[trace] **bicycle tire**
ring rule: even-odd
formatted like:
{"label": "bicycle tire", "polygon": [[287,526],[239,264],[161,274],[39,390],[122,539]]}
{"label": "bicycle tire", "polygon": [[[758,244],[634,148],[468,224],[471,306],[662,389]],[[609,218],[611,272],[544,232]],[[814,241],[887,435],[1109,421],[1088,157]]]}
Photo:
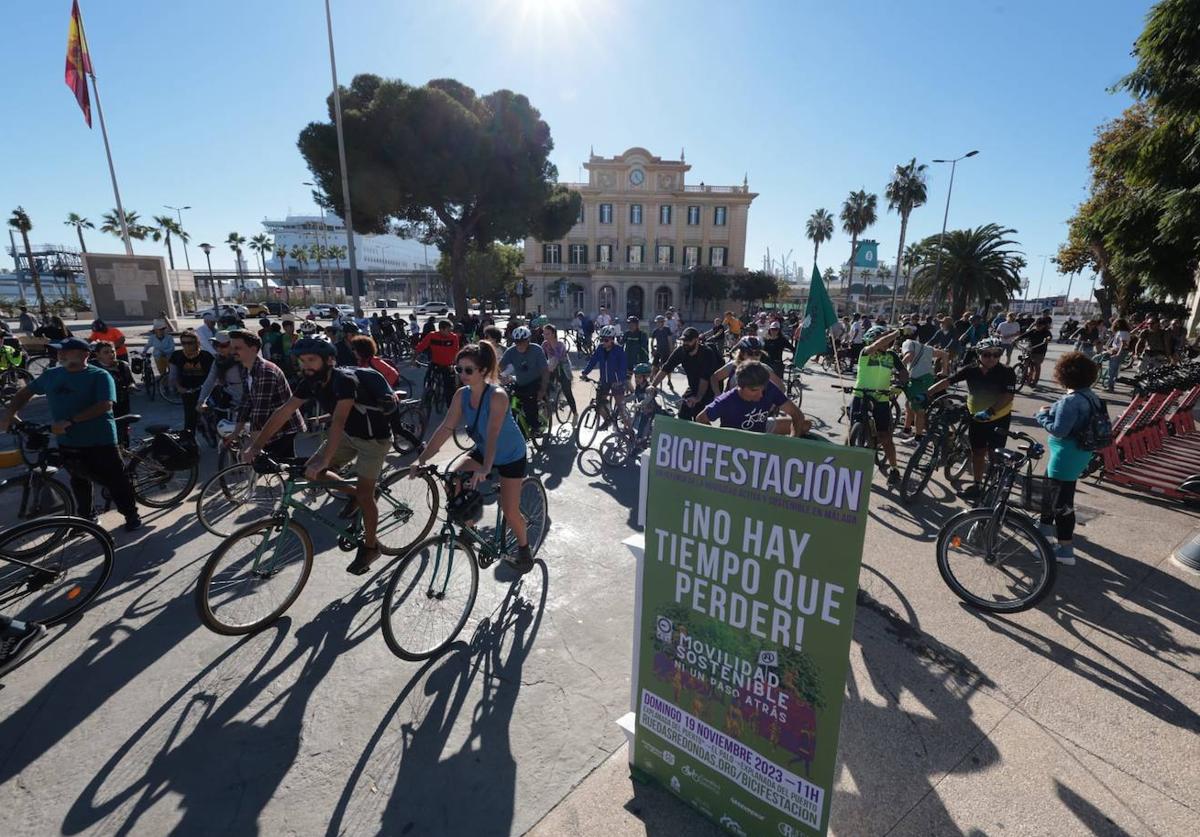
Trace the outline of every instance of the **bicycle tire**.
{"label": "bicycle tire", "polygon": [[[195,486],[198,479],[198,463],[193,463],[188,469],[169,470],[152,458],[141,453],[149,444],[142,444],[130,452],[131,457],[126,469],[138,502],[152,508],[171,508],[180,503]],[[156,487],[172,486],[173,492],[163,495],[149,493]],[[182,475],[182,482],[177,482],[177,475]]]}
{"label": "bicycle tire", "polygon": [[[381,628],[388,647],[397,656],[409,662],[432,658],[444,652],[460,633],[471,613],[478,593],[479,569],[474,548],[463,535],[451,536],[445,532],[426,539],[413,548],[395,569],[385,589],[381,610]],[[397,630],[397,626],[409,625],[422,626],[426,641],[420,642],[406,630]],[[441,617],[437,622],[444,627],[431,637],[432,616],[439,613]],[[444,572],[440,564],[441,559],[448,563]],[[458,582],[451,587],[451,580]]]}
{"label": "bicycle tire", "polygon": [[[0,533],[0,604],[6,616],[26,622],[36,622],[49,627],[66,621],[81,611],[99,594],[111,575],[114,563],[115,550],[111,536],[95,522],[72,516],[58,516],[31,520]],[[16,604],[21,596],[21,587],[27,593],[50,595],[41,599],[46,615]],[[83,565],[84,560],[91,567],[82,579],[65,581],[70,568]],[[4,556],[16,557],[37,565],[39,572],[4,560]],[[29,538],[37,544],[14,549],[13,544]],[[54,572],[53,580],[45,578],[44,572]],[[49,537],[39,534],[51,530]]]}
{"label": "bicycle tire", "polygon": [[855,421],[851,426],[848,437],[848,445],[852,447],[861,447],[865,448],[871,446],[869,429],[864,421]]}
{"label": "bicycle tire", "polygon": [[473,450],[475,446],[474,441],[470,436],[465,427],[458,427],[454,429],[453,438],[456,445],[461,451],[469,451]]}
{"label": "bicycle tire", "polygon": [[[50,476],[35,471],[32,475],[26,474],[0,482],[0,531],[5,531],[23,521],[52,516],[74,516],[77,511],[73,494],[67,486]],[[25,482],[28,478],[31,484],[27,493]]]}
{"label": "bicycle tire", "polygon": [[211,416],[210,411],[206,411],[197,423],[198,434],[207,444],[211,448],[215,450],[219,442],[215,424],[215,419]]}
{"label": "bicycle tire", "polygon": [[544,541],[549,525],[547,492],[540,479],[527,475],[522,482],[519,504],[526,524],[528,544],[532,556],[536,557]]}
{"label": "bicycle tire", "polygon": [[581,450],[588,450],[594,447],[601,423],[601,419],[594,404],[588,406],[580,415],[575,425],[574,440],[577,447]]}
{"label": "bicycle tire", "polygon": [[966,475],[971,473],[973,455],[969,440],[969,431],[967,425],[961,424],[952,431],[945,450],[943,475],[952,488],[960,485]]}
{"label": "bicycle tire", "polygon": [[[234,636],[254,633],[271,625],[294,603],[302,591],[311,573],[313,561],[313,546],[308,532],[296,521],[273,518],[249,524],[237,530],[223,542],[206,562],[196,588],[196,605],[201,622],[212,631],[221,635]],[[282,597],[281,602],[253,621],[233,622],[217,615],[214,605],[213,587],[218,568],[238,548],[246,545],[257,534],[266,530],[263,537],[270,537],[271,529],[278,529],[278,538],[286,531],[296,538],[301,549],[299,575],[294,588]],[[264,577],[256,571],[258,582],[248,578],[246,582],[262,587],[267,586],[263,582],[275,579],[282,573],[282,569],[275,569],[271,575]],[[222,585],[218,595],[231,591],[234,583],[241,583],[235,578]],[[239,599],[244,601],[255,592],[237,591]],[[229,563],[236,563],[236,558]]]}
{"label": "bicycle tire", "polygon": [[[1009,527],[1028,538],[1038,553],[1032,565],[1040,568],[1040,577],[1035,578],[1029,593],[1014,600],[1000,600],[980,595],[969,589],[960,579],[961,573],[955,572],[951,566],[951,556],[960,552],[964,543],[969,547],[976,547],[972,539],[995,537],[988,534],[986,527],[991,525],[995,510],[991,508],[978,508],[960,512],[945,523],[939,532],[936,545],[938,569],[945,583],[958,597],[971,606],[994,613],[1016,613],[1035,607],[1052,589],[1056,578],[1057,562],[1049,544],[1032,521],[1021,513],[1010,510],[1001,520],[1001,528]],[[1011,580],[1013,565],[1009,562],[1006,573],[988,573]],[[993,566],[984,557],[983,562]]]}
{"label": "bicycle tire", "polygon": [[174,387],[170,386],[168,382],[160,382],[159,387],[159,393],[165,402],[170,404],[177,405],[182,404],[182,398],[178,390]]}
{"label": "bicycle tire", "polygon": [[2,386],[0,386],[0,402],[6,405],[22,390],[32,383],[34,376],[25,368],[13,368],[4,373]]}
{"label": "bicycle tire", "polygon": [[237,529],[255,521],[240,519],[241,514],[257,518],[274,514],[278,511],[283,491],[283,480],[278,474],[258,474],[252,465],[243,463],[231,465],[220,470],[206,481],[196,499],[196,516],[206,531],[221,537],[230,537]]}
{"label": "bicycle tire", "polygon": [[905,467],[899,487],[899,496],[902,503],[909,503],[918,498],[927,486],[941,458],[944,441],[940,435],[935,437],[928,433],[918,444]]}
{"label": "bicycle tire", "polygon": [[37,355],[29,358],[24,368],[32,377],[38,377],[51,367],[51,361],[49,355]]}
{"label": "bicycle tire", "polygon": [[[440,494],[437,482],[431,474],[419,474],[414,480],[409,478],[410,468],[391,473],[380,485],[382,495],[377,501],[379,515],[377,538],[381,552],[390,555],[402,555],[427,536],[436,521],[440,503]],[[424,495],[417,486],[424,486]]]}
{"label": "bicycle tire", "polygon": [[[143,374],[142,378],[143,390],[149,400],[153,402],[156,398],[157,382],[152,375]],[[147,363],[151,362],[149,359]]]}

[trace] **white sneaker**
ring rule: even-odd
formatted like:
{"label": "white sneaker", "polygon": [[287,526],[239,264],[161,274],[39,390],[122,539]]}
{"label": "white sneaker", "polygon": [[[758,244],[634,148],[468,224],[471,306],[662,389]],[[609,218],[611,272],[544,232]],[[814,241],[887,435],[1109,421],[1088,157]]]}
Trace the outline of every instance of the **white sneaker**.
{"label": "white sneaker", "polygon": [[1055,556],[1058,563],[1067,566],[1074,566],[1076,563],[1076,558],[1072,547],[1065,550],[1059,546],[1055,546]]}

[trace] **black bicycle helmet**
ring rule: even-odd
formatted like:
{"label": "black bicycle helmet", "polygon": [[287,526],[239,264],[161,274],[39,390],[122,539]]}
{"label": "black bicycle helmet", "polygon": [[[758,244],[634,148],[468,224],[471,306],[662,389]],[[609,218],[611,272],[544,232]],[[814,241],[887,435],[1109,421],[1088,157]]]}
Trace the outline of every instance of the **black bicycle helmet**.
{"label": "black bicycle helmet", "polygon": [[298,356],[306,354],[318,355],[324,358],[331,358],[336,357],[336,348],[328,341],[309,337],[301,339],[294,344],[291,351],[293,355]]}

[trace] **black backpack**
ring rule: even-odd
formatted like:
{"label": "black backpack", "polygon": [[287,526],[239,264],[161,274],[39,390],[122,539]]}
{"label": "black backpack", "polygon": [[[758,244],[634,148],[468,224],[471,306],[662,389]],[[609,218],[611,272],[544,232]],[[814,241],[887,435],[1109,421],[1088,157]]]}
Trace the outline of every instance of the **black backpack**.
{"label": "black backpack", "polygon": [[342,367],[344,371],[351,373],[356,377],[358,386],[355,408],[366,416],[369,425],[373,434],[376,421],[384,420],[391,428],[392,418],[397,410],[397,398],[383,375],[373,368],[359,367],[348,368]]}
{"label": "black backpack", "polygon": [[1091,407],[1090,413],[1077,430],[1073,433],[1072,438],[1081,449],[1087,451],[1098,451],[1110,446],[1114,439],[1111,421],[1108,416],[1103,400],[1090,393],[1085,395]]}

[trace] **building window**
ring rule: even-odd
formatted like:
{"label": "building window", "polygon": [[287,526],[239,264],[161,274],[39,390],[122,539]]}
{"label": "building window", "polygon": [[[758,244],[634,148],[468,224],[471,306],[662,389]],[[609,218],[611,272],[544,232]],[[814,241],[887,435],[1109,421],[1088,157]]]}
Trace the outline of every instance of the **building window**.
{"label": "building window", "polygon": [[665,312],[667,308],[671,307],[673,295],[671,287],[661,286],[655,291],[655,312]]}
{"label": "building window", "polygon": [[596,247],[596,262],[603,264],[608,264],[612,262],[612,244],[598,244]]}
{"label": "building window", "polygon": [[569,246],[568,256],[569,254],[569,264],[576,265],[586,264],[587,260],[587,244],[573,244]]}
{"label": "building window", "polygon": [[673,246],[669,245],[658,245],[656,248],[656,263],[660,265],[668,265],[673,264]]}
{"label": "building window", "polygon": [[686,268],[695,268],[699,263],[699,254],[700,248],[697,246],[685,246],[683,252],[683,266]]}
{"label": "building window", "polygon": [[723,206],[714,207],[714,226],[726,226],[727,209]]}
{"label": "building window", "polygon": [[615,301],[615,291],[612,286],[606,285],[601,287],[598,293],[598,304],[600,308],[613,309]]}
{"label": "building window", "polygon": [[627,245],[627,263],[632,264],[641,264],[644,260],[644,245]]}
{"label": "building window", "polygon": [[577,214],[576,223],[583,223],[585,218],[584,204],[581,199],[578,213]]}
{"label": "building window", "polygon": [[691,226],[695,226],[700,224],[700,206],[687,206],[687,224]]}
{"label": "building window", "polygon": [[561,263],[561,246],[557,244],[543,244],[543,263],[552,264],[557,264]]}
{"label": "building window", "polygon": [[629,218],[631,225],[642,225],[642,204],[631,204]]}
{"label": "building window", "polygon": [[611,203],[603,203],[599,205],[599,223],[604,224],[611,224],[612,222],[613,207]]}
{"label": "building window", "polygon": [[661,205],[659,212],[659,225],[668,226],[672,223],[672,205]]}
{"label": "building window", "polygon": [[715,267],[724,267],[726,263],[726,248],[722,246],[720,247],[710,247],[710,258],[709,265]]}

